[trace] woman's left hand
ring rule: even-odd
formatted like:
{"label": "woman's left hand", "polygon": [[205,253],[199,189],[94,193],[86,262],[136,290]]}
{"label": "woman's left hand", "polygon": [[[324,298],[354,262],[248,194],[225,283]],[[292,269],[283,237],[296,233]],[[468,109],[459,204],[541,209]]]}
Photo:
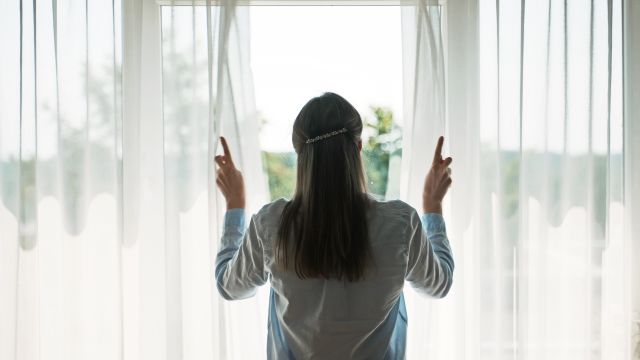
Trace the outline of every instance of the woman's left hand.
{"label": "woman's left hand", "polygon": [[216,173],[216,183],[220,189],[226,200],[227,205],[227,209],[240,208],[245,208],[245,194],[243,177],[241,172],[235,167],[225,138],[220,136],[220,140],[223,147],[224,155],[217,155],[214,159],[219,168]]}

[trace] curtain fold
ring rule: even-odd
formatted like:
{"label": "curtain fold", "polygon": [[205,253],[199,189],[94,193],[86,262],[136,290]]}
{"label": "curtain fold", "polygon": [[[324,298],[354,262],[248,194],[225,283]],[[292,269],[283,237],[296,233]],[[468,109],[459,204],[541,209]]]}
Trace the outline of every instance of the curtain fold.
{"label": "curtain fold", "polygon": [[[401,11],[403,63],[403,113],[404,123],[403,148],[400,181],[400,197],[417,209],[421,209],[422,190],[424,181],[430,162],[432,151],[439,135],[444,133],[446,125],[445,68],[443,41],[443,7],[426,0],[419,0],[412,6],[403,6]],[[435,318],[444,313],[437,305],[427,304],[422,297],[411,289],[406,289],[405,294],[407,310],[409,312],[407,358],[433,357],[435,354],[428,349],[441,341],[441,335],[446,332],[447,324],[442,322],[435,333]],[[434,325],[430,324],[423,319],[429,319]]]}
{"label": "curtain fold", "polygon": [[[160,6],[155,0],[129,1],[40,2],[27,0],[0,3],[1,57],[0,66],[0,302],[0,359],[242,359],[263,357],[266,325],[246,328],[247,322],[266,318],[266,297],[230,304],[218,298],[213,272],[225,203],[216,189],[214,159],[219,135],[226,135],[249,188],[248,214],[254,213],[267,199],[259,152],[258,129],[249,64],[248,8],[236,8],[234,0],[189,7]],[[178,49],[187,46],[191,56],[181,58]],[[186,12],[187,22],[172,21]],[[185,30],[177,24],[189,24]]]}
{"label": "curtain fold", "polygon": [[622,89],[617,89],[623,93],[624,109],[624,192],[625,206],[628,210],[625,214],[625,227],[624,231],[626,241],[624,250],[627,255],[624,263],[626,274],[625,283],[628,287],[627,296],[624,300],[631,317],[629,329],[631,336],[627,345],[629,353],[636,358],[640,358],[640,222],[637,220],[640,216],[640,162],[636,159],[640,158],[640,146],[638,140],[640,136],[640,104],[637,100],[640,96],[640,5],[637,1],[629,0],[623,0],[621,9],[623,26],[620,33],[614,32],[614,39],[618,36],[622,37],[623,59],[621,60],[623,64],[622,73],[624,83]]}
{"label": "curtain fold", "polygon": [[[249,64],[249,20],[247,7],[236,7],[235,1],[208,2],[192,6],[159,6],[152,0],[143,3],[138,13],[125,13],[125,22],[133,25],[124,32],[141,38],[139,54],[134,49],[132,63],[141,65],[142,69],[133,68],[134,79],[127,79],[126,51],[125,47],[125,90],[129,80],[140,90],[139,99],[146,98],[130,116],[140,115],[140,121],[130,120],[131,149],[125,148],[125,192],[128,179],[134,188],[140,189],[138,211],[130,218],[133,222],[128,227],[125,215],[125,274],[134,274],[124,294],[125,311],[130,310],[131,335],[131,358],[209,358],[232,359],[259,358],[264,354],[267,324],[246,329],[246,323],[266,318],[267,303],[264,296],[235,303],[224,302],[217,294],[213,272],[225,206],[224,200],[216,188],[213,157],[216,153],[220,134],[227,138],[236,163],[245,175],[247,188],[252,190],[248,197],[248,215],[267,201],[266,180],[262,172],[258,136],[258,129]],[[127,155],[132,157],[131,164],[142,164],[131,178],[127,178],[126,165]],[[150,66],[146,59],[161,60],[161,64]],[[142,21],[142,35],[134,33]]]}
{"label": "curtain fold", "polygon": [[60,2],[17,1],[1,3],[3,60],[0,66],[0,198],[0,274],[0,315],[3,319],[0,332],[0,357],[9,359],[64,358],[120,358],[122,320],[120,303],[119,166],[120,119],[118,115],[118,81],[120,62],[116,47],[120,7],[110,2],[85,2],[72,5]]}
{"label": "curtain fold", "polygon": [[[595,0],[589,3],[574,1],[535,1],[468,0],[447,2],[442,8],[419,1],[403,15],[403,42],[418,45],[403,48],[405,87],[405,108],[405,142],[401,194],[410,204],[420,199],[421,185],[436,136],[444,134],[453,158],[453,187],[444,211],[457,265],[453,288],[447,300],[433,302],[412,298],[408,305],[409,320],[424,338],[410,338],[409,353],[441,358],[586,358],[631,358],[629,342],[637,341],[630,324],[628,275],[634,273],[627,252],[635,242],[633,194],[629,181],[638,162],[629,143],[633,124],[623,118],[622,78],[629,79],[622,71],[622,2]],[[439,39],[421,35],[422,31],[414,22],[434,23],[430,13],[443,12],[444,46]],[[435,67],[414,48],[437,49],[436,58],[444,57],[446,66],[435,68],[441,76],[423,76]],[[433,98],[446,100],[446,117],[434,112]],[[428,110],[415,111],[418,101]],[[438,81],[446,75],[446,87]]]}

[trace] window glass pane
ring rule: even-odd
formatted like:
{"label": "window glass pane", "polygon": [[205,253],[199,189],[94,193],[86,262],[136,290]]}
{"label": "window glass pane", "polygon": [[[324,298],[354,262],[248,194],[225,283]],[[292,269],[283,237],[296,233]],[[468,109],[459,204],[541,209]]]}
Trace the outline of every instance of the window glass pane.
{"label": "window glass pane", "polygon": [[397,174],[392,179],[399,179],[401,142],[402,80],[400,8],[391,6],[291,6],[287,7],[251,7],[251,60],[254,79],[257,106],[262,124],[261,137],[264,166],[268,175],[271,198],[290,197],[295,185],[296,158],[291,141],[292,125],[299,111],[308,100],[328,90],[344,97],[358,109],[365,123],[362,154],[368,179],[369,191],[381,198],[397,198],[399,193],[397,181],[389,182],[388,169]]}

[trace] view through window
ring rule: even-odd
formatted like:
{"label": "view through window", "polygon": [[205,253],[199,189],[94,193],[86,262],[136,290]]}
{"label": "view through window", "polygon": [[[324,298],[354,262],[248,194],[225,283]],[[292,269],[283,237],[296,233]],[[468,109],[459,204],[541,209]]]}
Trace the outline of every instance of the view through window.
{"label": "view through window", "polygon": [[[292,126],[298,112],[308,100],[327,91],[338,93],[352,103],[361,114],[364,124],[362,153],[370,192],[381,199],[398,197],[401,150],[402,66],[400,8],[396,6],[253,6],[250,10],[250,56],[260,130],[263,166],[268,178],[271,199],[291,196],[295,185],[296,157],[291,141]],[[176,171],[186,171],[190,161],[183,161],[189,154],[188,147],[195,151],[206,145],[206,116],[208,111],[206,13],[204,6],[164,6],[162,10],[164,106],[165,136],[166,150],[176,149]]]}
{"label": "view through window", "polygon": [[308,100],[327,91],[338,93],[352,103],[361,114],[365,127],[363,134],[363,157],[370,192],[381,198],[394,198],[398,196],[398,185],[401,150],[402,74],[400,8],[395,6],[256,6],[251,8],[251,58],[257,106],[261,123],[261,142],[264,168],[268,175],[271,198],[290,197],[295,185],[296,158],[291,142],[291,129],[298,112]]}

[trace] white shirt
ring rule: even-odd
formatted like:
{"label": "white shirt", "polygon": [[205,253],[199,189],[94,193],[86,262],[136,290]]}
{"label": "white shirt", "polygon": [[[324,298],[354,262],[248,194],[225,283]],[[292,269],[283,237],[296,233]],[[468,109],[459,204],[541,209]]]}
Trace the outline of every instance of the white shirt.
{"label": "white shirt", "polygon": [[275,247],[282,209],[288,200],[279,199],[263,207],[251,220],[245,231],[244,209],[232,209],[226,212],[221,248],[216,259],[216,279],[219,292],[227,300],[247,298],[254,295],[257,287],[269,281],[271,286],[267,354],[269,359],[403,359],[405,355],[407,317],[402,290],[406,280],[421,293],[435,297],[444,297],[451,287],[454,263],[442,216],[438,214],[424,214],[421,220],[413,207],[399,200],[384,202],[372,200],[367,216],[374,268],[365,279],[357,282],[320,279],[299,279],[293,270],[284,271],[275,262]]}

